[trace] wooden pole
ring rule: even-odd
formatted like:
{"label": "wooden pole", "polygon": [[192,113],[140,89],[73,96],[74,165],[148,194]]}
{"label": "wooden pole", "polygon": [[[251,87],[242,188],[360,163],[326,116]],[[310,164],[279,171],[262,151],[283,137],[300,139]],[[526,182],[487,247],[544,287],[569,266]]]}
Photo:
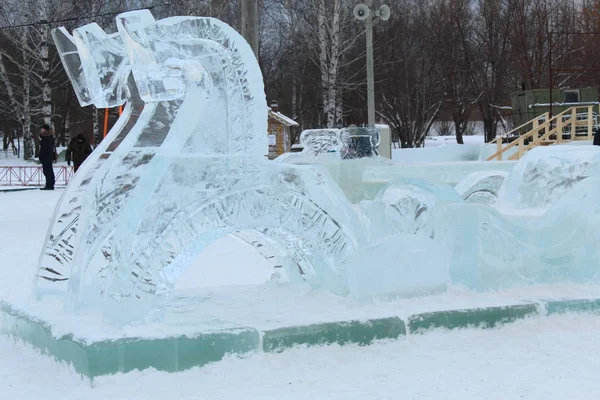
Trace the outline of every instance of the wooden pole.
{"label": "wooden pole", "polygon": [[373,48],[373,21],[372,0],[367,2],[371,9],[366,20],[366,57],[367,79],[367,94],[368,116],[368,127],[375,127],[375,113],[374,71]]}

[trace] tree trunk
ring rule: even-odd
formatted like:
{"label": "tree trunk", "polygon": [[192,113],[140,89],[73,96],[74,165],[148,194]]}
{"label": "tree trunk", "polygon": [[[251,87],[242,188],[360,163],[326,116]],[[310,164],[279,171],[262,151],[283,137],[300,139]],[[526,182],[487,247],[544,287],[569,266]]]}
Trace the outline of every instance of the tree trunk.
{"label": "tree trunk", "polygon": [[101,133],[98,121],[98,120],[99,115],[98,110],[94,105],[93,110],[92,118],[93,128],[93,134],[95,145],[97,145],[101,142],[102,138],[102,133]]}
{"label": "tree trunk", "polygon": [[23,140],[23,155],[25,160],[29,160],[33,158],[34,154],[34,146],[31,128],[30,90],[31,88],[31,64],[28,47],[28,28],[22,28],[21,46],[22,44],[23,68],[23,114],[22,118]]}
{"label": "tree trunk", "polygon": [[18,118],[20,113],[18,103],[14,92],[13,87],[8,74],[1,51],[0,53],[0,75],[5,86],[7,94],[11,103],[12,107],[12,111],[16,114],[13,116]]}
{"label": "tree trunk", "polygon": [[457,121],[455,121],[455,132],[456,140],[457,144],[464,144],[463,135],[463,128],[461,123]]}
{"label": "tree trunk", "polygon": [[[52,101],[49,74],[50,74],[49,51],[49,46],[48,42],[50,35],[50,24],[45,24],[40,27],[41,34],[40,53],[42,72],[41,70],[42,88],[42,98],[43,102],[42,109],[43,122],[52,128]],[[48,20],[48,7],[47,0],[44,0],[40,6],[39,11],[40,9],[39,15],[41,20]]]}
{"label": "tree trunk", "polygon": [[327,112],[327,128],[337,127],[340,118],[339,113],[338,96],[339,92],[337,86],[337,81],[339,69],[340,47],[340,30],[341,4],[341,0],[333,0],[334,2],[333,14],[331,30],[331,39],[329,43],[329,55],[330,53],[327,77],[328,77],[327,90],[327,101],[328,105]]}
{"label": "tree trunk", "polygon": [[483,120],[484,124],[484,128],[485,142],[488,143],[492,141],[496,138],[497,132],[497,121],[495,117],[490,113],[486,113],[488,114],[484,114]]}
{"label": "tree trunk", "polygon": [[468,120],[468,115],[465,109],[460,108],[453,113],[453,117],[455,129],[455,135],[457,144],[464,144],[463,136],[467,126]]}
{"label": "tree trunk", "polygon": [[336,127],[340,127],[344,126],[343,103],[341,90],[337,90],[336,102],[336,106],[335,113],[336,119],[335,121]]}
{"label": "tree trunk", "polygon": [[64,128],[64,133],[62,136],[63,140],[61,145],[66,146],[70,143],[71,138],[70,131],[70,113],[69,106],[67,105],[65,117]]}
{"label": "tree trunk", "polygon": [[327,32],[327,24],[325,0],[319,0],[318,13],[317,22],[318,20],[318,31],[319,53],[319,66],[321,77],[322,112],[326,122],[327,127],[333,127],[328,125],[329,121],[329,109],[328,92],[327,90],[329,82],[329,78],[328,74],[329,70],[327,67],[327,50],[329,43]]}

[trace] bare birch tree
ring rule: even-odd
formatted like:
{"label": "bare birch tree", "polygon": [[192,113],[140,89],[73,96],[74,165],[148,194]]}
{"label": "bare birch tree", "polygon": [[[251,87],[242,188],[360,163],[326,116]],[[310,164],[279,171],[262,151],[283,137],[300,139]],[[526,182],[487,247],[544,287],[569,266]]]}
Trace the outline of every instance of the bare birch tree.
{"label": "bare birch tree", "polygon": [[405,0],[396,5],[392,13],[392,18],[385,26],[384,31],[386,36],[403,39],[390,42],[381,50],[383,54],[378,61],[383,67],[378,74],[383,74],[384,78],[379,90],[381,94],[378,115],[388,123],[394,132],[394,139],[400,143],[401,147],[421,147],[442,105],[444,95],[440,91],[441,83],[436,70],[438,61],[432,36],[428,34],[432,25],[436,22],[428,11],[430,4],[417,0]]}
{"label": "bare birch tree", "polygon": [[478,56],[476,47],[473,39],[474,33],[472,27],[472,9],[470,0],[437,0],[432,2],[430,11],[433,19],[437,21],[437,33],[433,38],[436,44],[436,54],[439,59],[437,70],[444,89],[445,103],[451,111],[456,139],[458,144],[463,144],[463,135],[466,130],[473,109],[478,100],[479,96],[474,84],[473,75]]}
{"label": "bare birch tree", "polygon": [[513,12],[512,0],[478,0],[476,4],[475,26],[474,31],[479,51],[479,61],[476,65],[474,79],[477,91],[481,93],[478,103],[479,108],[483,118],[484,128],[484,138],[487,143],[496,137],[498,124],[501,119],[501,106],[508,101],[508,91],[510,86],[506,83],[509,77],[511,58],[511,23]]}

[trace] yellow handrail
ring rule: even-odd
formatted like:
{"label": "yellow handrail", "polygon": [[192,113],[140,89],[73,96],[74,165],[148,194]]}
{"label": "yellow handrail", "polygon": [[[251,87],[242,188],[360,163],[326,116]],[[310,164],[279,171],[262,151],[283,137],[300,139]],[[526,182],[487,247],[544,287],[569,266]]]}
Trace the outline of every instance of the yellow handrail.
{"label": "yellow handrail", "polygon": [[[541,144],[547,143],[550,138],[555,135],[557,144],[563,142],[563,128],[570,128],[570,139],[567,141],[580,140],[576,136],[576,126],[587,125],[587,135],[582,139],[591,139],[593,135],[593,105],[571,107],[556,115],[549,119],[547,112],[510,131],[504,136],[496,138],[492,143],[496,142],[498,151],[486,159],[489,161],[495,159],[499,160],[503,159],[502,155],[515,146],[519,146],[517,152],[508,158],[511,160],[520,159],[524,153]],[[533,124],[533,128],[506,146],[502,148],[502,138],[524,127],[529,124]],[[585,108],[587,112],[587,119],[577,122],[577,110]],[[569,119],[563,120],[563,116],[570,114]],[[543,118],[546,121],[539,125],[539,120]],[[542,129],[546,130],[543,135],[539,134]],[[528,139],[532,139],[529,143],[525,144]]]}
{"label": "yellow handrail", "polygon": [[[544,118],[544,120],[547,120],[549,116],[549,112],[546,112],[527,122],[507,132],[502,136],[498,137],[495,139],[489,142],[490,144],[497,143],[497,155],[498,153],[502,154],[502,140],[504,137],[508,137],[513,133],[530,124],[533,124],[533,128],[537,127],[540,119]],[[490,159],[488,157],[488,162]]]}

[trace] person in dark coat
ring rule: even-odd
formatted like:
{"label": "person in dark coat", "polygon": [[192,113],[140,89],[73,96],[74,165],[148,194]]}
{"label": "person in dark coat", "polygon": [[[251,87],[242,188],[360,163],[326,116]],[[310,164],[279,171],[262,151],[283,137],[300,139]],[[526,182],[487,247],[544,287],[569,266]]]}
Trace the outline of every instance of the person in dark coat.
{"label": "person in dark coat", "polygon": [[596,130],[594,134],[593,145],[598,146],[600,146],[600,125]]}
{"label": "person in dark coat", "polygon": [[53,169],[53,163],[55,155],[55,142],[53,133],[48,125],[46,124],[42,126],[40,133],[40,142],[39,159],[42,165],[43,171],[46,181],[45,187],[41,190],[54,190],[55,181],[55,177]]}
{"label": "person in dark coat", "polygon": [[67,149],[66,154],[66,159],[68,166],[73,160],[74,168],[75,173],[88,156],[92,153],[92,149],[88,141],[82,134],[78,134],[75,138],[72,139]]}

